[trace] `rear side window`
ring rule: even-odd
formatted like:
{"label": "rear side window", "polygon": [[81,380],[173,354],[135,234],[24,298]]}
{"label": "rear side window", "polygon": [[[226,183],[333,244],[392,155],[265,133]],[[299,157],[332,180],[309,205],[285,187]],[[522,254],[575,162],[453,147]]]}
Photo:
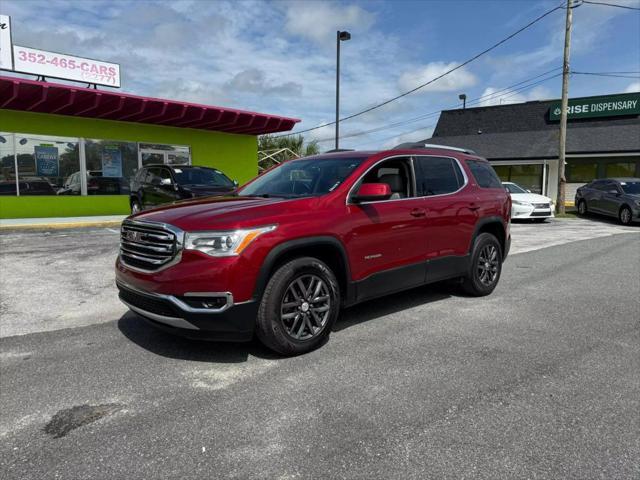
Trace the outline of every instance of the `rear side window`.
{"label": "rear side window", "polygon": [[466,160],[467,163],[478,185],[483,188],[498,188],[502,189],[503,187],[501,182],[492,166],[488,162],[471,160]]}
{"label": "rear side window", "polygon": [[417,196],[423,196],[440,195],[454,192],[460,189],[464,184],[464,178],[459,166],[456,161],[450,158],[446,158],[422,156],[415,158]]}

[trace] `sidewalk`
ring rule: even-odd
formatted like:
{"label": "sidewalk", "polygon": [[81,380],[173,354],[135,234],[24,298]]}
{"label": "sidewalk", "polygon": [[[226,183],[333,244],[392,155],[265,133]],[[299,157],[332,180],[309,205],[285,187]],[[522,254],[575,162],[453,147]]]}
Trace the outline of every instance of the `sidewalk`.
{"label": "sidewalk", "polygon": [[124,215],[112,215],[110,216],[99,216],[67,217],[35,218],[9,219],[0,219],[0,230],[19,229],[55,229],[114,226],[118,227],[126,216]]}

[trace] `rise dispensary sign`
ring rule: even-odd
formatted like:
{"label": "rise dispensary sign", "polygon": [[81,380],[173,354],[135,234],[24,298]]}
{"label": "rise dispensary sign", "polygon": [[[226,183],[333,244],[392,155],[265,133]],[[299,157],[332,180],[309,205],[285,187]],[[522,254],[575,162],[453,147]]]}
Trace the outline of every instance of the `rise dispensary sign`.
{"label": "rise dispensary sign", "polygon": [[[605,117],[627,115],[640,115],[640,93],[633,93],[631,94],[625,94],[577,99],[570,99],[568,104],[567,119],[573,119],[599,117]],[[557,102],[551,105],[549,114],[550,120],[560,120],[561,114],[561,103]]]}

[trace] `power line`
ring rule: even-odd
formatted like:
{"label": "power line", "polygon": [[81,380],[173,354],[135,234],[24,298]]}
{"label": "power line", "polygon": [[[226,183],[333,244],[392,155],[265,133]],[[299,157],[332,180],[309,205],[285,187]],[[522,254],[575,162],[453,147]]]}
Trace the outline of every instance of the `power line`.
{"label": "power line", "polygon": [[[485,100],[498,96],[506,95],[505,98],[508,98],[520,92],[528,89],[559,76],[559,73],[547,78],[528,84],[530,82],[560,69],[562,67],[557,67],[548,71],[525,80],[519,82],[491,93],[468,101],[466,105],[473,105]],[[443,108],[435,111],[409,119],[378,127],[363,131],[347,134],[340,137],[342,139],[347,138],[351,138],[368,134],[416,122],[440,114]],[[316,142],[321,143],[335,139],[333,137],[329,138],[316,140]],[[449,109],[458,108],[460,104],[456,104],[443,109]],[[412,132],[405,132],[400,135],[403,135]]]}
{"label": "power line", "polygon": [[[562,8],[560,5],[537,17],[533,20],[513,33],[479,53],[469,59],[424,83],[408,91],[368,108],[340,119],[341,122],[351,119],[379,108],[390,103],[413,93],[435,82],[474,61],[498,47],[532,26],[554,12]],[[335,124],[337,122],[333,121],[322,125],[299,131],[281,135],[275,138],[295,135],[318,129]]]}
{"label": "power line", "polygon": [[572,71],[571,74],[584,75],[596,76],[609,77],[621,78],[634,79],[640,78],[640,72],[627,72],[629,73],[633,73],[637,75],[626,75],[618,74],[603,72],[582,72]]}
{"label": "power line", "polygon": [[604,2],[599,2],[586,0],[582,0],[582,3],[596,5],[600,5],[614,7],[632,10],[640,11],[640,8],[617,4],[613,4]]}

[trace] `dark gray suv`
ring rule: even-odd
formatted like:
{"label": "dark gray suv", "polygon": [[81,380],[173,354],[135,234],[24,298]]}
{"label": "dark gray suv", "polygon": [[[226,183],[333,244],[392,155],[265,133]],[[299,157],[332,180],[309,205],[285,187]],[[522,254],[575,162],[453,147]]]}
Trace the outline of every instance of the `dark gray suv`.
{"label": "dark gray suv", "polygon": [[596,180],[577,189],[575,197],[575,204],[580,215],[584,215],[588,213],[597,213],[616,217],[623,224],[627,225],[635,221],[640,221],[640,178],[611,178]]}

